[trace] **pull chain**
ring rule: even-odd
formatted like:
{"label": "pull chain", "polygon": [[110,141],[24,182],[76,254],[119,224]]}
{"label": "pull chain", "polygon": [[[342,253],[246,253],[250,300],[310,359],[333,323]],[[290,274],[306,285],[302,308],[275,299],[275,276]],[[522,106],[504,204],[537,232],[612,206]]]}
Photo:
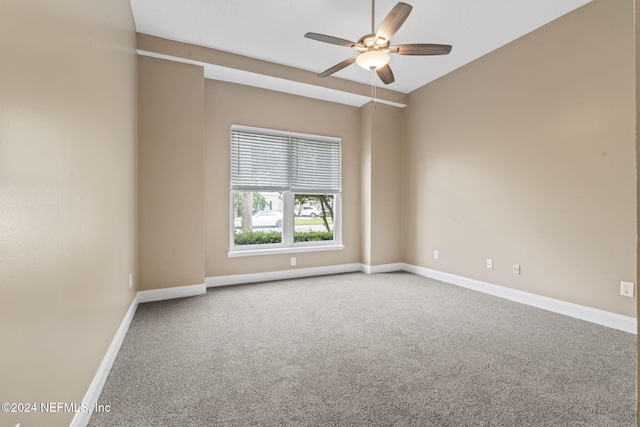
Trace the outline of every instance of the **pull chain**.
{"label": "pull chain", "polygon": [[[376,106],[376,96],[375,75],[376,74],[374,70],[372,70],[371,73],[371,81],[372,91],[371,89],[372,97],[372,102],[374,109]],[[375,0],[372,0],[372,4],[371,23],[371,34],[374,34],[375,28]]]}
{"label": "pull chain", "polygon": [[377,100],[376,102],[377,96],[377,88],[375,82],[375,74],[376,74],[374,70],[372,70],[371,75],[371,100],[374,108],[376,108]]}

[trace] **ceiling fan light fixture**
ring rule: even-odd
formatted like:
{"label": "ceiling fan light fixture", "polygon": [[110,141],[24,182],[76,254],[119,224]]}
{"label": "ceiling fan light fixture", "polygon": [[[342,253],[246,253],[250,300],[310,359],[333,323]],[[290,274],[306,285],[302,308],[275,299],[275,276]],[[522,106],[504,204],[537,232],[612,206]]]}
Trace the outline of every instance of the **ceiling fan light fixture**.
{"label": "ceiling fan light fixture", "polygon": [[[395,79],[391,68],[388,64],[390,60],[390,54],[403,55],[445,55],[450,53],[452,46],[448,45],[418,43],[397,45],[391,46],[391,39],[404,23],[412,10],[412,6],[406,3],[398,2],[384,18],[376,31],[374,27],[375,19],[375,0],[372,0],[371,34],[364,35],[356,42],[340,38],[317,33],[306,33],[305,37],[314,40],[354,49],[358,54],[347,59],[322,72],[317,76],[323,78],[329,76],[356,62],[362,69],[375,71],[380,80],[386,85],[393,83]],[[373,82],[375,74],[371,73]]]}
{"label": "ceiling fan light fixture", "polygon": [[390,55],[384,52],[376,50],[372,50],[363,53],[356,57],[356,63],[361,67],[367,70],[376,70],[383,67],[389,63],[390,59]]}

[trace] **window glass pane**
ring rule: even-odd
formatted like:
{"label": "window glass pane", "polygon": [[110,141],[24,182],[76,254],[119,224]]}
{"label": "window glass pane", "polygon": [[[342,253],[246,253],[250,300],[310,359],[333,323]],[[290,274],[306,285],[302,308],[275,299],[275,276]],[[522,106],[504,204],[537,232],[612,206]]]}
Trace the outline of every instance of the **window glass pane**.
{"label": "window glass pane", "polygon": [[239,192],[233,192],[233,211],[234,243],[236,246],[245,245],[268,244],[277,244],[282,243],[283,211],[283,196],[282,192]]}
{"label": "window glass pane", "polygon": [[298,194],[294,195],[295,206],[294,207],[294,242],[321,241],[334,241],[334,216],[335,196],[331,194],[317,195],[319,194]]}

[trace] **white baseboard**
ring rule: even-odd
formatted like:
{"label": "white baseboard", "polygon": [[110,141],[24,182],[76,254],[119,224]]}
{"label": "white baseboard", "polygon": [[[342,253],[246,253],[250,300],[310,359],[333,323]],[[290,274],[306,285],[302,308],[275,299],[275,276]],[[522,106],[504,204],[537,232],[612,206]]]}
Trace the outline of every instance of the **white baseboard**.
{"label": "white baseboard", "polygon": [[255,273],[234,275],[214,276],[205,278],[206,288],[215,287],[269,281],[315,276],[355,272],[361,271],[361,265],[358,263],[342,264],[330,266],[302,268],[293,268],[289,270],[283,270],[261,273]]}
{"label": "white baseboard", "polygon": [[409,272],[441,281],[528,305],[576,318],[637,335],[637,322],[635,318],[567,302],[497,285],[448,273],[408,264],[403,264],[403,270]]}
{"label": "white baseboard", "polygon": [[206,288],[231,285],[261,282],[324,275],[345,273],[362,271],[367,274],[373,274],[397,271],[402,271],[404,264],[398,263],[370,266],[365,264],[351,263],[328,266],[283,270],[262,273],[258,273],[218,276],[213,276],[205,278]]}
{"label": "white baseboard", "polygon": [[392,263],[390,264],[386,264],[370,266],[366,264],[361,264],[361,271],[367,274],[373,274],[386,273],[398,271],[403,271],[404,267],[404,263]]}
{"label": "white baseboard", "polygon": [[204,283],[193,285],[172,287],[170,288],[164,288],[151,290],[139,291],[137,296],[139,304],[140,303],[157,301],[202,295],[206,293],[206,287]]}
{"label": "white baseboard", "polygon": [[92,410],[98,401],[100,395],[109,373],[118,353],[136,311],[138,304],[138,294],[133,300],[112,341],[104,357],[90,386],[82,401],[83,407],[90,408],[90,411],[77,411],[69,427],[85,427],[88,423],[92,414]]}

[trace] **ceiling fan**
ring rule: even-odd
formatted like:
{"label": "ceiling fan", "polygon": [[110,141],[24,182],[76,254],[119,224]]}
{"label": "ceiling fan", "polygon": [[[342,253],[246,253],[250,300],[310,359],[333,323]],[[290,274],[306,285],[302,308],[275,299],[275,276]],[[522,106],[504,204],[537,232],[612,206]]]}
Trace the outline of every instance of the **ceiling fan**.
{"label": "ceiling fan", "polygon": [[335,65],[319,74],[318,77],[326,77],[356,62],[362,68],[375,71],[385,85],[395,81],[393,73],[388,64],[390,60],[390,54],[407,55],[445,55],[451,52],[452,46],[439,44],[413,44],[391,45],[389,40],[398,30],[406,20],[412,9],[412,5],[400,2],[389,12],[380,25],[376,33],[374,32],[375,12],[375,0],[372,0],[371,34],[365,35],[355,42],[340,38],[311,32],[304,34],[306,38],[355,49],[359,54]]}

